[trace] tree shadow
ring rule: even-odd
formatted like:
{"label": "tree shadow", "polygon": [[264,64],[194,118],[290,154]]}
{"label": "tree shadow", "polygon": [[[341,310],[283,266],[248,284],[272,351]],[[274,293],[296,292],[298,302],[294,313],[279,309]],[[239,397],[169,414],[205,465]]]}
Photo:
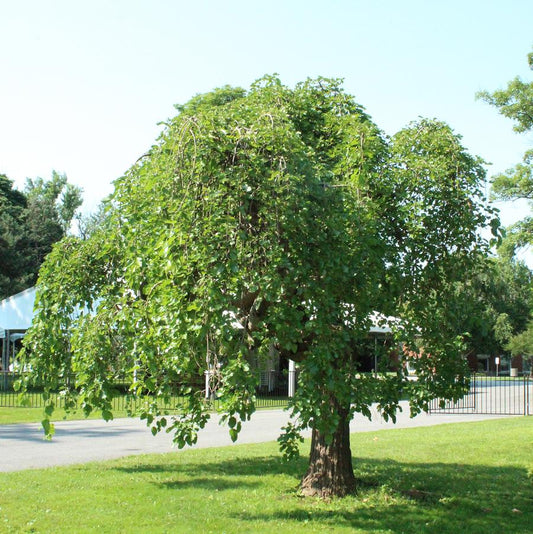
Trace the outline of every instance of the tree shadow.
{"label": "tree shadow", "polygon": [[194,476],[199,473],[214,475],[239,476],[259,476],[264,474],[275,475],[280,474],[292,476],[299,480],[307,464],[307,458],[299,458],[292,462],[282,462],[280,455],[274,455],[251,457],[239,457],[238,453],[225,460],[202,462],[189,461],[172,464],[168,462],[168,456],[164,454],[161,462],[145,463],[128,467],[121,466],[114,469],[128,473],[140,473],[144,472],[157,473],[167,472],[171,473],[178,469],[180,473]]}
{"label": "tree shadow", "polygon": [[326,525],[344,526],[357,531],[417,533],[421,532],[456,533],[462,532],[487,534],[492,532],[519,533],[531,532],[533,523],[533,485],[525,469],[460,464],[420,463],[404,463],[391,460],[358,459],[354,459],[355,470],[359,483],[357,495],[344,499],[346,506],[342,506],[343,499],[324,503],[324,507],[310,511],[309,507],[296,507],[292,510],[251,515],[235,515],[242,521],[310,521]]}
{"label": "tree shadow", "polygon": [[308,462],[303,458],[291,463],[282,463],[278,455],[255,457],[234,457],[217,461],[170,463],[166,461],[115,468],[126,473],[160,473],[162,480],[151,482],[162,488],[179,491],[189,488],[201,488],[208,491],[245,490],[261,486],[263,475],[293,477],[295,490],[280,495],[283,506],[278,506],[274,499],[260,512],[248,511],[244,514],[237,505],[226,509],[227,518],[250,524],[250,532],[262,522],[312,523],[315,527],[342,527],[356,531],[417,533],[422,532],[454,533],[462,532],[483,533],[493,532],[520,533],[531,532],[533,509],[533,486],[525,469],[514,467],[495,467],[479,465],[428,463],[411,463],[360,458],[354,458],[355,472],[360,484],[357,495],[329,501],[299,498],[296,489]]}
{"label": "tree shadow", "polygon": [[281,461],[280,456],[273,455],[258,457],[234,457],[230,459],[213,462],[198,462],[190,461],[173,464],[166,461],[137,465],[129,467],[115,467],[116,470],[130,474],[135,473],[144,473],[159,474],[165,481],[155,481],[154,484],[169,489],[205,488],[211,491],[221,491],[229,489],[249,489],[263,485],[259,478],[265,475],[281,475],[293,477],[295,492],[307,462],[306,459],[301,458],[293,462],[286,463]]}

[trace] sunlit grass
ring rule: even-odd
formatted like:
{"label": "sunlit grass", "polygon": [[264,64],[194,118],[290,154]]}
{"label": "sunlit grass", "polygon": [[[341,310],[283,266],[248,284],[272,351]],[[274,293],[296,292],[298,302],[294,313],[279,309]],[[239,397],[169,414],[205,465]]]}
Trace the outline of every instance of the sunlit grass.
{"label": "sunlit grass", "polygon": [[[18,407],[0,407],[0,425],[6,424],[29,423],[38,423],[44,418],[44,411],[42,407]],[[59,407],[54,410],[51,420],[55,422],[63,420],[81,420],[86,418],[82,410],[78,409],[67,413],[63,408]],[[259,398],[256,402],[256,407],[258,410],[276,408],[284,408],[287,404],[287,398]],[[127,417],[128,413],[124,406],[124,402],[118,402],[119,408],[113,410],[113,419]],[[101,411],[96,410],[89,415],[88,419],[102,419]],[[169,411],[170,414],[178,412],[174,409]],[[212,407],[216,410],[216,405]]]}
{"label": "sunlit grass", "polygon": [[[269,533],[315,532],[464,533],[530,533],[533,517],[533,418],[521,417],[423,428],[390,430],[351,435],[355,470],[360,483],[358,495],[327,501],[303,498],[298,493],[298,482],[306,466],[305,457],[292,464],[282,464],[275,443],[178,452],[170,454],[131,457],[119,460],[78,466],[0,474],[0,532],[86,532]],[[308,450],[307,442],[302,450],[304,457]]]}
{"label": "sunlit grass", "polygon": [[[43,408],[28,408],[19,407],[15,408],[0,408],[0,425],[9,424],[40,422],[44,416]],[[78,420],[86,418],[81,410],[67,413],[64,409],[59,408],[54,411],[52,421],[71,420]],[[114,412],[114,418],[127,416],[126,410]],[[87,418],[94,419],[102,419],[101,413],[96,411]]]}

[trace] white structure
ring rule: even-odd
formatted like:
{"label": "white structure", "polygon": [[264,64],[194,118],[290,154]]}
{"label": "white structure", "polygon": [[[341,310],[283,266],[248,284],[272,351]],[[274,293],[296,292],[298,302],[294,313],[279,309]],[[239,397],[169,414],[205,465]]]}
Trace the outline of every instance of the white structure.
{"label": "white structure", "polygon": [[370,316],[371,324],[369,331],[370,334],[377,335],[381,334],[386,336],[392,334],[392,325],[397,325],[401,322],[398,318],[384,315],[374,310]]}
{"label": "white structure", "polygon": [[23,336],[32,323],[35,298],[35,286],[1,301],[0,302],[0,340],[2,348],[1,354],[0,369],[4,371],[9,370],[10,361],[13,357],[15,352],[15,342]]}
{"label": "white structure", "polygon": [[[0,365],[0,371],[7,371],[14,360],[16,345],[16,341],[22,338],[32,322],[34,311],[35,295],[36,291],[33,287],[0,301],[0,342],[2,347]],[[369,334],[376,339],[388,336],[392,333],[391,326],[400,322],[397,318],[386,316],[378,312],[373,312],[370,316],[370,323]],[[260,366],[260,386],[266,386],[270,392],[276,387],[276,376],[279,369],[279,357],[273,352],[270,358]],[[288,396],[293,397],[296,387],[297,366],[294,361],[288,360]],[[212,387],[211,380],[214,370],[205,371],[205,392],[206,398],[210,397]],[[228,317],[234,321],[230,324],[235,328],[240,329],[244,328],[228,311]],[[351,310],[347,305],[346,314],[346,325],[350,326],[350,314]],[[377,369],[377,359],[374,364],[374,369]]]}

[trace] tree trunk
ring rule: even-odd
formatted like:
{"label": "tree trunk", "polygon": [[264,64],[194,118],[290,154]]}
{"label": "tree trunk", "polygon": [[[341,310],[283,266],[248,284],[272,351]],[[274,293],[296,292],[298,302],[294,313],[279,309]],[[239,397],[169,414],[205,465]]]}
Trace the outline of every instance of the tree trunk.
{"label": "tree trunk", "polygon": [[343,496],[354,491],[356,487],[356,481],[353,470],[350,440],[348,410],[340,410],[340,422],[334,433],[331,443],[327,444],[324,435],[316,429],[312,429],[312,437],[309,467],[307,472],[302,481],[301,488],[302,494],[306,496],[317,496],[322,497]]}

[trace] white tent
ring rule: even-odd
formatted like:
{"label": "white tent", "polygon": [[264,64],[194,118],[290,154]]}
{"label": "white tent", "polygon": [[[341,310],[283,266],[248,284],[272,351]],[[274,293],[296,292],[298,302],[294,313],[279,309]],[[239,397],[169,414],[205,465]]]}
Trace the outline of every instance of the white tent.
{"label": "white tent", "polygon": [[27,330],[31,324],[33,317],[33,311],[35,299],[35,286],[10,297],[0,301],[0,337],[2,330]]}
{"label": "white tent", "polygon": [[0,301],[0,339],[2,342],[2,353],[1,366],[2,370],[7,370],[9,366],[9,358],[10,354],[14,349],[16,340],[21,338],[32,323],[35,298],[35,288],[33,287]]}

